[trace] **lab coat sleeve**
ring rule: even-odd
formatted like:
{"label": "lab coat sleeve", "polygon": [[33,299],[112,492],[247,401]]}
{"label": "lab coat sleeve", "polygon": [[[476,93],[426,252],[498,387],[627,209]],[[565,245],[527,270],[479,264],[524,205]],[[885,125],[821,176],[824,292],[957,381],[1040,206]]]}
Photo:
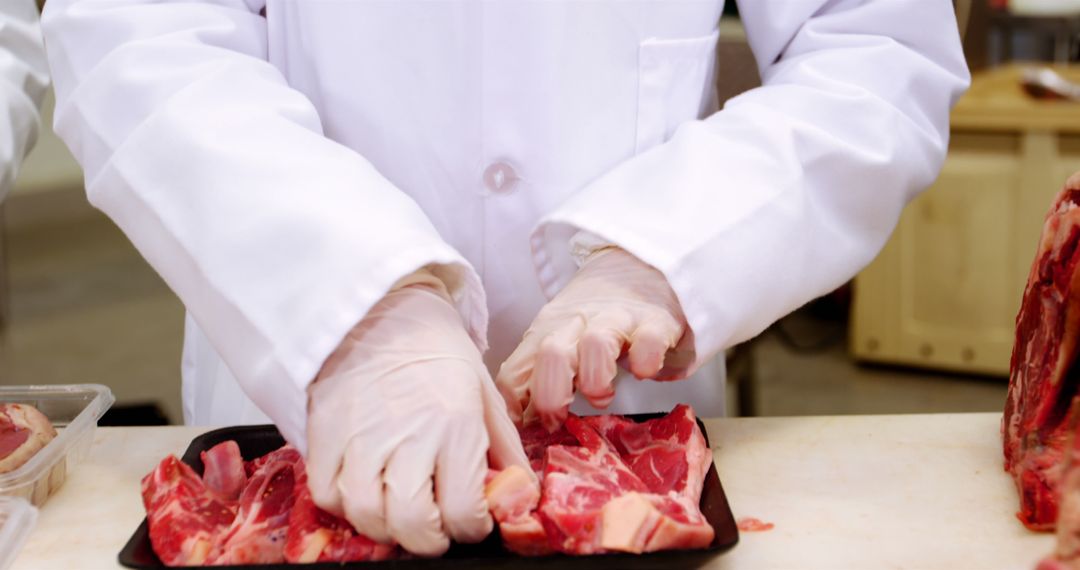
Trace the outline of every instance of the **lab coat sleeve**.
{"label": "lab coat sleeve", "polygon": [[340,340],[400,278],[428,265],[446,282],[475,341],[483,348],[487,316],[479,278],[462,256],[443,241],[417,204],[383,177],[362,156],[324,136],[316,108],[267,61],[267,31],[259,0],[208,0],[177,2],[142,0],[49,0],[42,21],[57,93],[56,129],[84,167],[89,200],[112,218],[180,298],[250,398],[277,424],[289,442],[304,447],[308,385]]}
{"label": "lab coat sleeve", "polygon": [[36,141],[39,124],[39,108],[47,88],[49,79],[45,54],[38,22],[38,13],[34,0],[4,0],[0,5],[0,201],[10,191],[17,176],[20,164]]}
{"label": "lab coat sleeve", "polygon": [[903,206],[936,178],[947,150],[950,108],[970,82],[949,0],[802,1],[754,0],[739,2],[741,16],[764,84],[729,101],[724,109],[704,119],[681,124],[668,141],[630,159],[598,178],[545,218],[533,234],[532,247],[542,287],[551,296],[574,274],[567,242],[581,231],[618,245],[663,272],[677,295],[693,332],[699,360],[756,335],[779,317],[844,283],[874,258],[895,226]]}

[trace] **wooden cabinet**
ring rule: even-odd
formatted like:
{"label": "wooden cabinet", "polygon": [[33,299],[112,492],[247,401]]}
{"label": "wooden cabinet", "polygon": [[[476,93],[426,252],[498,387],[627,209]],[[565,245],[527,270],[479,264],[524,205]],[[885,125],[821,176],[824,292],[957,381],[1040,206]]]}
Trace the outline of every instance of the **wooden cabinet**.
{"label": "wooden cabinet", "polygon": [[974,78],[972,88],[954,110],[949,155],[935,184],[907,207],[893,236],[876,260],[856,278],[850,350],[860,360],[990,374],[1007,374],[1013,340],[1014,322],[1047,207],[1070,173],[1080,170],[1080,103],[1032,101],[1018,87],[1019,67],[1007,67]]}

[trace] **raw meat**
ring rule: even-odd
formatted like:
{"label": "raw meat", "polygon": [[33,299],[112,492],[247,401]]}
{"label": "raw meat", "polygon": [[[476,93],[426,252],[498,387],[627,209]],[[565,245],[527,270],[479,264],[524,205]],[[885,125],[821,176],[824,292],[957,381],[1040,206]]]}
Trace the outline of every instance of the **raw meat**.
{"label": "raw meat", "polygon": [[1032,530],[1051,530],[1058,516],[1058,495],[1063,465],[1063,452],[1073,423],[1071,411],[1080,385],[1080,367],[1075,366],[1080,332],[1080,273],[1077,269],[1080,256],[1080,176],[1074,175],[1055,199],[1045,220],[1034,263],[1031,269],[1016,322],[1016,339],[1011,359],[1009,388],[1002,424],[1006,470],[1012,474],[1020,495],[1020,510],[1017,517]]}
{"label": "raw meat", "polygon": [[381,560],[396,557],[399,552],[396,546],[378,544],[355,532],[347,522],[315,507],[307,488],[305,466],[301,456],[294,448],[287,446],[245,463],[235,442],[227,441],[201,453],[205,468],[202,478],[174,456],[167,457],[141,482],[153,549],[166,565],[268,564],[286,562]]}
{"label": "raw meat", "polygon": [[155,552],[164,564],[171,566],[192,566],[206,563],[219,536],[229,528],[235,518],[236,502],[222,500],[204,484],[203,480],[187,465],[170,455],[142,480],[142,495],[147,514],[150,540]]}
{"label": "raw meat", "polygon": [[[487,488],[488,500],[507,548],[523,554],[539,554],[552,551],[584,555],[611,551],[640,552],[677,548],[703,548],[713,540],[713,530],[698,508],[702,484],[711,459],[691,409],[682,404],[666,417],[639,424],[617,416],[569,417],[564,428],[550,434],[533,426],[522,430],[523,442],[534,469],[543,469],[539,498],[533,482],[520,468],[509,468],[491,479]],[[542,459],[536,450],[544,447]]]}
{"label": "raw meat", "polygon": [[774,524],[770,522],[765,522],[753,517],[742,517],[737,522],[737,527],[740,531],[749,532],[760,532],[772,530],[774,528]]}
{"label": "raw meat", "polygon": [[499,525],[499,530],[504,543],[510,550],[519,554],[532,556],[552,553],[541,519],[536,511],[540,498],[540,489],[535,479],[522,468],[515,465],[500,472],[491,472],[485,487],[485,495],[492,515]]}
{"label": "raw meat", "polygon": [[534,472],[539,474],[543,472],[547,448],[559,445],[579,446],[578,441],[564,426],[550,434],[540,421],[535,421],[519,430],[524,449],[529,459]]}
{"label": "raw meat", "polygon": [[289,515],[295,499],[296,471],[304,469],[302,458],[297,450],[288,445],[265,456],[262,465],[252,473],[240,495],[237,513],[229,529],[219,537],[208,563],[216,565],[237,564],[266,564],[283,562]]}
{"label": "raw meat", "polygon": [[[488,503],[507,548],[520,554],[630,552],[706,547],[713,540],[713,530],[698,508],[705,473],[712,461],[689,406],[679,406],[668,416],[640,424],[616,416],[570,417],[564,427],[552,434],[537,426],[522,430],[523,442],[536,473],[517,466],[490,473],[485,489]],[[347,521],[317,508],[310,497],[303,458],[289,445],[251,461],[244,462],[235,441],[217,445],[201,454],[205,469],[202,477],[171,455],[142,481],[153,549],[166,565],[187,565],[336,562],[391,559],[402,555],[396,545],[381,545],[356,532]]]}
{"label": "raw meat", "polygon": [[54,438],[57,434],[47,417],[31,405],[10,403],[0,405],[0,473],[6,473],[16,469],[24,464]]}
{"label": "raw meat", "polygon": [[296,501],[289,515],[288,530],[284,551],[285,560],[292,563],[341,562],[390,559],[397,555],[397,547],[378,543],[363,535],[357,533],[348,521],[320,509],[314,504],[306,482],[306,472],[300,468],[296,489]]}
{"label": "raw meat", "polygon": [[567,430],[580,439],[581,447],[555,446],[548,448],[541,490],[540,517],[552,548],[560,552],[590,554],[602,551],[601,536],[607,522],[603,513],[604,507],[615,498],[627,492],[647,492],[648,488],[620,459],[593,428],[577,417],[568,417],[566,424]]}
{"label": "raw meat", "polygon": [[705,475],[711,462],[711,454],[705,444],[691,408],[684,404],[676,406],[666,417],[640,423],[615,415],[594,416],[583,418],[612,443],[621,458],[638,477],[644,482],[651,492],[663,494],[672,490],[685,497],[695,504],[699,503]]}
{"label": "raw meat", "polygon": [[229,500],[238,500],[247,480],[243,458],[236,442],[229,440],[199,454],[204,466],[203,480],[207,487],[221,498]]}

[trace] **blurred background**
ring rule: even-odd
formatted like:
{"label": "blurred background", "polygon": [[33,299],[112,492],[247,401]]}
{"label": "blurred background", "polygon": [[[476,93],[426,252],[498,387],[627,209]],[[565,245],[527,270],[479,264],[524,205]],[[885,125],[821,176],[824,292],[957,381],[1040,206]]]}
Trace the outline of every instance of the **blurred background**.
{"label": "blurred background", "polygon": [[[936,184],[908,207],[897,230],[880,256],[849,284],[786,317],[757,338],[727,352],[731,415],[785,415],[972,411],[996,411],[1003,408],[1015,317],[1046,209],[1068,175],[1080,169],[1080,0],[958,0],[954,5],[974,83],[953,112],[950,153]],[[183,306],[110,221],[86,202],[79,167],[48,127],[52,122],[51,99],[44,115],[45,129],[3,208],[0,255],[0,384],[104,383],[118,398],[103,424],[181,423],[180,363]],[[759,84],[757,69],[732,2],[721,23],[717,63],[721,101]]]}

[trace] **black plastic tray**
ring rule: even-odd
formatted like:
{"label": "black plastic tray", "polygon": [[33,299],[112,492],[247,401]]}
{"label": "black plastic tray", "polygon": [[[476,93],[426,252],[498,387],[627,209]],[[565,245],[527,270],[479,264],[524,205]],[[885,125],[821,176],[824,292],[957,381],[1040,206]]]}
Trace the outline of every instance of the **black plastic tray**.
{"label": "black plastic tray", "polygon": [[[504,550],[497,532],[493,532],[485,541],[477,544],[453,544],[443,557],[435,559],[420,558],[372,562],[252,565],[246,566],[216,566],[223,569],[280,568],[342,569],[405,570],[436,568],[471,569],[498,568],[556,568],[560,570],[575,568],[662,569],[698,566],[720,553],[728,550],[738,542],[738,529],[713,463],[705,478],[700,508],[715,532],[715,538],[708,548],[695,550],[673,550],[639,554],[617,553],[583,556],[557,554],[537,557],[523,557]],[[250,460],[270,452],[282,446],[285,442],[275,426],[266,425],[222,428],[194,438],[181,459],[199,473],[204,470],[199,453],[229,439],[237,441],[244,459]],[[118,561],[126,567],[145,570],[167,568],[153,552],[149,538],[147,522],[145,518],[119,554]],[[638,422],[663,416],[665,414],[641,414],[627,416]],[[703,424],[698,420],[699,426],[708,441]]]}

